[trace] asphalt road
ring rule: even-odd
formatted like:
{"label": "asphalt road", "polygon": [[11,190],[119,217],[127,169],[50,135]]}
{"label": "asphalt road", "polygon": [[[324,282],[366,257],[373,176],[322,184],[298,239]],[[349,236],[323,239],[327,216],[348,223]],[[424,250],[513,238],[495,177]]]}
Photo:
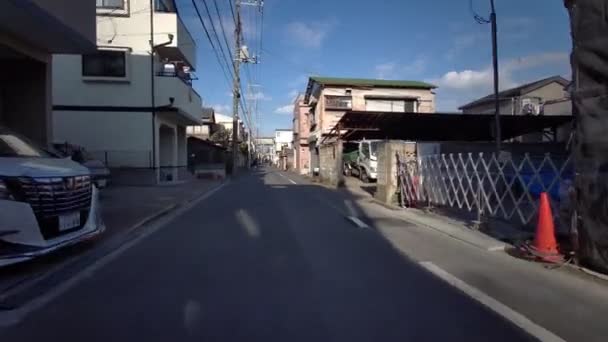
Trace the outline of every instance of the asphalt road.
{"label": "asphalt road", "polygon": [[245,175],[173,220],[108,263],[85,277],[67,292],[27,316],[17,325],[0,330],[0,341],[300,341],[527,341],[532,339],[517,327],[421,268],[417,263],[408,259],[373,229],[362,229],[345,218],[344,212],[331,205],[331,191],[318,186],[296,184],[272,171]]}

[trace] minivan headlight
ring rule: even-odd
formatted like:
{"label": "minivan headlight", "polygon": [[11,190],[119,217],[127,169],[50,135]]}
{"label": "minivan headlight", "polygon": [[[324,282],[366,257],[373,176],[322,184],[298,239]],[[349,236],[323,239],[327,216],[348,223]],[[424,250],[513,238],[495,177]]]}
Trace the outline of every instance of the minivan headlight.
{"label": "minivan headlight", "polygon": [[6,182],[1,179],[0,180],[0,200],[15,200],[13,196],[7,186]]}

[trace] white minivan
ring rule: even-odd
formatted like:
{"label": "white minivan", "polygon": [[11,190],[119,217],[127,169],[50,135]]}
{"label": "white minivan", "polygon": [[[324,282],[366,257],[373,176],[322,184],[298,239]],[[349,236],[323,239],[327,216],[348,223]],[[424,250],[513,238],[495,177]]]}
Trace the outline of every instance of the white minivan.
{"label": "white minivan", "polygon": [[90,170],[68,158],[57,158],[37,146],[25,138],[0,125],[0,266],[22,262],[93,237],[103,232],[105,228],[100,215],[98,193],[96,187],[92,184]]}

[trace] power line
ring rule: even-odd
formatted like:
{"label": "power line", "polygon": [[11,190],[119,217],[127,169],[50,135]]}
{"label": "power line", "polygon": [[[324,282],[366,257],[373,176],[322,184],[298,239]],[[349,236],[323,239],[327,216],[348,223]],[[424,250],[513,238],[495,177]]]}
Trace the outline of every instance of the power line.
{"label": "power line", "polygon": [[210,43],[220,67],[229,86],[233,77],[232,78],[232,74],[231,73],[229,77],[225,69],[224,65],[215,46],[207,28],[201,15],[195,0],[191,0],[196,12],[200,22],[205,32],[207,38]]}
{"label": "power line", "polygon": [[234,57],[230,49],[230,45],[228,41],[225,28],[223,24],[223,21],[221,17],[217,0],[213,0],[220,25],[224,41],[226,45],[230,58],[230,60],[234,68]]}
{"label": "power line", "polygon": [[[202,0],[206,10],[208,18],[209,18],[211,27],[215,37],[220,49],[220,51],[225,61],[227,59],[225,51],[217,33],[217,31],[215,27],[214,21],[211,15],[211,13],[207,4],[206,0]],[[228,67],[234,63],[234,59],[231,57],[230,62],[231,63],[227,63]],[[230,52],[229,45],[227,45],[228,51],[230,54],[230,56],[233,56]],[[221,21],[221,17],[219,17],[220,23]],[[231,74],[232,76],[233,71],[232,69]],[[219,15],[219,10],[218,12],[218,17]]]}
{"label": "power line", "polygon": [[470,11],[473,16],[474,20],[479,24],[487,24],[491,23],[491,21],[481,16],[475,11],[473,3],[473,0],[469,0],[469,7]]}

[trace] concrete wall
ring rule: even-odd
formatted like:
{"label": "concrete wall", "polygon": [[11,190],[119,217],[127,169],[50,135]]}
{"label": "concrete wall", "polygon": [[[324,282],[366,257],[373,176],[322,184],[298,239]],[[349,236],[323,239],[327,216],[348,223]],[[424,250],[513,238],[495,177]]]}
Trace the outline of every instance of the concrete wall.
{"label": "concrete wall", "polygon": [[416,144],[411,142],[393,141],[386,141],[379,147],[378,154],[378,171],[377,190],[375,194],[376,199],[388,204],[396,202],[395,194],[398,189],[397,169],[397,153],[399,153],[403,161],[416,162]]}
{"label": "concrete wall", "polygon": [[113,168],[122,167],[148,168],[152,166],[152,113],[114,112],[59,111],[53,111],[53,125],[55,129],[54,142],[68,142],[77,144],[82,146],[101,160],[108,160],[108,166]]}
{"label": "concrete wall", "polygon": [[319,178],[323,182],[333,186],[338,186],[340,182],[342,174],[341,157],[342,149],[341,144],[334,143],[320,146],[319,153],[320,165]]}
{"label": "concrete wall", "polygon": [[[495,111],[494,102],[489,102],[487,103],[481,104],[473,107],[464,109],[463,112],[465,114],[484,114],[493,115]],[[513,115],[515,106],[514,101],[510,100],[504,100],[500,101],[499,112],[503,115]]]}

